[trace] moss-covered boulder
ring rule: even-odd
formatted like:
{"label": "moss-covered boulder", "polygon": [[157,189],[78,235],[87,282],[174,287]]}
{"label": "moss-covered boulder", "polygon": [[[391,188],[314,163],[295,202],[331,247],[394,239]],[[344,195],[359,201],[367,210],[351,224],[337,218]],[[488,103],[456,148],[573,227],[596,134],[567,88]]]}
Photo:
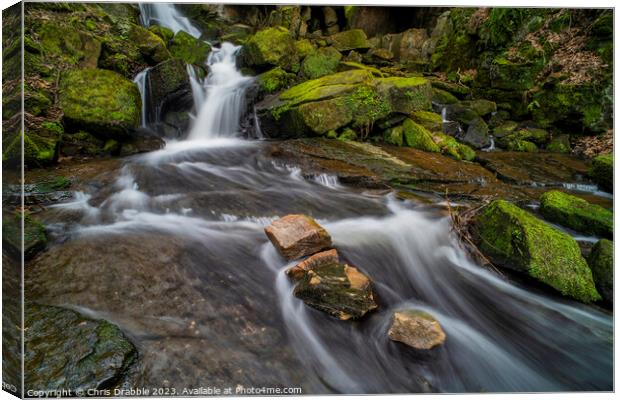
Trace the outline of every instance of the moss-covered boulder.
{"label": "moss-covered boulder", "polygon": [[393,112],[409,114],[419,110],[431,110],[431,96],[432,98],[431,86],[426,79],[419,77],[388,77],[384,78],[376,78],[377,89],[389,100]]}
{"label": "moss-covered boulder", "polygon": [[243,64],[250,67],[263,68],[267,68],[279,66],[288,71],[297,69],[299,60],[295,47],[295,41],[286,28],[282,27],[271,27],[259,31],[247,40],[241,52],[241,59]]}
{"label": "moss-covered boulder", "polygon": [[461,104],[466,107],[471,109],[475,112],[481,117],[486,116],[498,110],[495,102],[489,100],[479,99],[476,100],[472,100],[462,101]]}
{"label": "moss-covered boulder", "polygon": [[308,79],[315,79],[335,72],[339,64],[342,57],[341,53],[333,47],[324,47],[306,57],[301,64],[301,74]]}
{"label": "moss-covered boulder", "polygon": [[[23,235],[23,244],[24,258],[27,260],[32,258],[39,252],[44,249],[47,243],[47,238],[45,228],[42,224],[29,215],[25,215],[23,219],[24,226]],[[6,250],[15,258],[20,259],[22,250],[22,214],[17,213],[4,219],[2,225],[3,244]]]}
{"label": "moss-covered boulder", "polygon": [[591,269],[596,287],[598,291],[606,302],[613,304],[613,282],[614,270],[613,256],[614,254],[613,241],[602,239],[594,245],[590,254],[588,257],[588,263]]}
{"label": "moss-covered boulder", "polygon": [[27,390],[59,390],[86,391],[90,389],[112,389],[127,382],[130,367],[137,361],[137,350],[117,326],[102,320],[94,320],[67,309],[40,305],[30,302],[25,304],[24,359],[26,373],[23,379]]}
{"label": "moss-covered boulder", "polygon": [[494,263],[500,266],[522,272],[552,287],[564,295],[585,302],[591,302],[601,299],[595,287],[591,271],[582,256],[579,246],[572,237],[554,228],[513,204],[503,200],[495,200],[480,211],[475,220],[473,230],[479,249]]}
{"label": "moss-covered boulder", "polygon": [[174,36],[170,43],[170,52],[174,57],[182,59],[185,63],[190,64],[203,65],[206,60],[211,48],[207,42],[197,39],[184,31],[178,31]]}
{"label": "moss-covered boulder", "polygon": [[363,30],[359,29],[353,29],[333,34],[328,38],[328,42],[339,51],[360,50],[367,49],[371,47],[367,39],[366,34]]}
{"label": "moss-covered boulder", "polygon": [[157,25],[153,25],[148,28],[148,30],[161,38],[164,42],[166,44],[170,42],[174,36],[174,31],[166,27],[161,26]]}
{"label": "moss-covered boulder", "polygon": [[432,101],[437,104],[442,105],[454,104],[458,102],[458,99],[453,95],[449,92],[441,89],[435,88],[433,88],[433,92]]}
{"label": "moss-covered boulder", "polygon": [[410,117],[413,121],[421,125],[428,130],[432,132],[441,132],[443,128],[443,123],[441,115],[433,112],[419,110],[421,111],[416,111],[411,114]]}
{"label": "moss-covered boulder", "polygon": [[538,151],[538,147],[533,143],[529,141],[525,140],[517,139],[511,139],[503,142],[502,146],[506,148],[506,149],[510,151],[523,152],[530,152],[530,153]]}
{"label": "moss-covered boulder", "polygon": [[403,125],[399,125],[388,128],[384,131],[383,138],[384,142],[388,144],[399,146],[399,147],[404,145]]}
{"label": "moss-covered boulder", "polygon": [[614,161],[613,152],[608,154],[603,154],[596,157],[592,160],[592,165],[589,171],[590,176],[602,190],[613,193],[613,181]]}
{"label": "moss-covered boulder", "polygon": [[137,48],[140,53],[150,65],[162,62],[170,58],[172,56],[166,46],[166,42],[159,36],[153,32],[142,27],[135,25],[132,30],[129,39],[130,42],[137,46]]}
{"label": "moss-covered boulder", "polygon": [[424,127],[414,122],[410,119],[406,119],[402,124],[403,130],[403,136],[404,142],[408,147],[412,147],[420,150],[432,152],[438,152],[440,151],[439,147],[433,140],[432,134]]}
{"label": "moss-covered boulder", "polygon": [[552,190],[543,194],[540,199],[541,204],[540,209],[543,216],[548,220],[580,232],[592,234],[608,238],[613,238],[613,212],[610,211],[598,205],[592,204],[581,198],[562,192],[556,190]]}
{"label": "moss-covered boulder", "polygon": [[476,157],[476,152],[470,147],[465,144],[458,142],[454,137],[440,133],[433,133],[433,139],[434,141],[440,149],[441,153],[449,156],[457,160],[473,161]]}
{"label": "moss-covered boulder", "polygon": [[20,132],[6,132],[3,136],[3,161],[12,165],[22,163],[22,136],[23,138],[23,162],[27,165],[43,167],[52,164],[58,160],[60,144],[64,133],[64,127],[57,121],[48,121],[42,122],[38,121],[27,128],[25,135]]}
{"label": "moss-covered boulder", "polygon": [[82,129],[104,137],[116,137],[126,135],[138,127],[140,123],[141,109],[141,98],[137,86],[131,81],[112,71],[96,69],[85,69],[68,71],[61,77],[59,103],[64,115],[63,117],[65,125],[75,130]]}
{"label": "moss-covered boulder", "polygon": [[287,72],[280,67],[276,67],[272,69],[259,75],[257,80],[260,89],[262,93],[268,94],[273,93],[289,86],[295,79],[295,75]]}
{"label": "moss-covered boulder", "polygon": [[158,64],[150,70],[148,74],[150,95],[149,101],[155,109],[165,110],[167,103],[177,103],[182,102],[189,103],[187,108],[191,108],[193,102],[190,83],[185,62],[177,57]]}
{"label": "moss-covered boulder", "polygon": [[303,279],[298,283],[294,290],[294,295],[304,301],[307,305],[329,314],[341,320],[358,319],[377,307],[374,296],[370,279],[356,268],[346,264],[331,264],[317,267],[307,272]]}

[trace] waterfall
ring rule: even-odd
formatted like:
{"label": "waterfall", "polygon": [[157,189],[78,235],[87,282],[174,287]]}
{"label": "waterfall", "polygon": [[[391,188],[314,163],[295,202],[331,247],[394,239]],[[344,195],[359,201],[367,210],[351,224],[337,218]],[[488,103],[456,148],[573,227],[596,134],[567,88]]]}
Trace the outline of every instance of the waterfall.
{"label": "waterfall", "polygon": [[164,3],[139,3],[140,15],[140,19],[143,26],[148,27],[153,21],[158,25],[166,27],[172,30],[175,34],[179,31],[182,30],[197,38],[201,37],[201,31],[197,28],[185,17],[177,10],[174,4]]}
{"label": "waterfall", "polygon": [[148,112],[150,95],[149,97],[149,74],[150,68],[147,68],[142,71],[138,73],[135,77],[133,81],[138,87],[141,97],[142,108],[141,113],[141,127],[146,127],[149,121],[148,119],[149,117]]}
{"label": "waterfall", "polygon": [[236,66],[236,56],[240,47],[224,41],[220,48],[214,48],[208,58],[209,73],[205,80],[200,85],[195,73],[190,73],[192,84],[192,89],[199,93],[194,95],[197,115],[189,135],[190,140],[208,139],[237,136],[241,117],[245,109],[245,91],[253,81],[252,77],[243,76]]}

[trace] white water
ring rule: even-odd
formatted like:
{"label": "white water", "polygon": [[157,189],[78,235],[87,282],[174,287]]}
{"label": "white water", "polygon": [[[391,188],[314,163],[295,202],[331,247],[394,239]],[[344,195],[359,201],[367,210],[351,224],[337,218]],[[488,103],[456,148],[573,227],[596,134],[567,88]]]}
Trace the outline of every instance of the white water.
{"label": "white water", "polygon": [[187,139],[192,140],[209,139],[238,136],[240,120],[245,107],[245,91],[253,81],[252,77],[243,76],[236,66],[236,56],[240,47],[224,41],[219,49],[214,47],[208,58],[209,74],[200,86],[195,74],[190,74],[192,85],[192,90],[196,92],[194,99],[196,104],[197,115]]}
{"label": "white water", "polygon": [[147,113],[149,93],[148,87],[149,83],[149,79],[148,75],[151,68],[149,67],[138,73],[135,77],[133,81],[138,87],[141,97],[142,108],[141,113],[141,127],[146,127],[148,123],[147,117]]}
{"label": "white water", "polygon": [[169,28],[176,34],[177,32],[182,30],[197,38],[201,36],[201,31],[191,23],[188,18],[184,17],[176,8],[174,4],[164,3],[139,3],[141,23],[146,27],[147,27],[154,23],[155,24]]}

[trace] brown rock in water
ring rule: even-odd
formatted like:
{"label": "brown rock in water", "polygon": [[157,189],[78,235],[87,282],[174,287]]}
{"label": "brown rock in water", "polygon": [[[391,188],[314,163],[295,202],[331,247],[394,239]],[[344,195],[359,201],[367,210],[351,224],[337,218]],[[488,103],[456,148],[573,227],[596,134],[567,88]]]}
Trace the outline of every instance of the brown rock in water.
{"label": "brown rock in water", "polygon": [[355,319],[359,318],[377,307],[373,294],[371,280],[356,268],[346,264],[332,264],[320,266],[308,271],[294,289],[294,295],[302,300],[308,305],[342,320]]}
{"label": "brown rock in water", "polygon": [[389,330],[388,335],[391,340],[401,342],[417,350],[429,350],[444,343],[446,336],[438,321],[432,315],[420,310],[407,310],[394,313],[393,323]]}
{"label": "brown rock in water", "polygon": [[332,249],[317,253],[309,257],[286,271],[287,275],[296,281],[301,279],[305,276],[307,272],[323,265],[336,264],[340,263],[338,253],[336,249]]}
{"label": "brown rock in water", "polygon": [[292,214],[281,218],[275,221],[269,226],[265,228],[265,232],[272,243],[284,257],[290,260],[296,259],[316,253],[327,248],[331,247],[331,238],[327,231],[316,222],[313,218],[303,215]]}

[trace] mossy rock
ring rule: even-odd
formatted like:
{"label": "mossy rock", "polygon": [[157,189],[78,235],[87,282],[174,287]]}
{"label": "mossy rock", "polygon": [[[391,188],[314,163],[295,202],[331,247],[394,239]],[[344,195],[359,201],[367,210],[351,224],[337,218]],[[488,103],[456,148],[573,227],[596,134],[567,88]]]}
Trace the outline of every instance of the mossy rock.
{"label": "mossy rock", "polygon": [[158,64],[150,70],[148,77],[149,81],[150,99],[151,103],[157,108],[166,102],[176,100],[186,92],[189,94],[191,88],[186,66],[185,62],[178,58],[173,58]]}
{"label": "mossy rock", "polygon": [[268,94],[273,93],[287,87],[289,85],[294,81],[295,75],[287,72],[280,67],[276,67],[268,71],[259,75],[257,80],[261,91]]}
{"label": "mossy rock", "polygon": [[431,152],[439,152],[440,150],[433,140],[432,134],[424,127],[414,122],[410,119],[407,119],[402,123],[404,142],[408,147],[412,147],[421,150]]}
{"label": "mossy rock", "polygon": [[372,66],[365,65],[360,62],[350,61],[342,61],[339,66],[339,71],[344,71],[354,69],[359,69],[366,70],[370,72],[377,77],[385,77],[385,74],[378,69]]}
{"label": "mossy rock", "polygon": [[475,100],[462,101],[461,104],[466,107],[471,109],[475,112],[481,117],[486,116],[498,110],[495,102],[489,100],[479,99]]}
{"label": "mossy rock", "polygon": [[571,152],[570,138],[569,135],[564,134],[556,137],[552,139],[546,147],[546,150],[550,152],[568,154]]}
{"label": "mossy rock", "polygon": [[54,20],[50,20],[44,22],[36,28],[39,44],[45,57],[51,60],[55,60],[61,64],[67,64],[75,66],[88,67],[93,67],[97,66],[98,59],[101,53],[101,41],[85,30],[62,24]]}
{"label": "mossy rock", "polygon": [[588,263],[591,269],[596,287],[598,291],[606,302],[613,304],[613,287],[614,265],[613,261],[614,257],[614,247],[612,241],[605,239],[600,239],[593,247],[591,252],[588,257]]}
{"label": "mossy rock", "polygon": [[456,83],[448,82],[443,80],[435,79],[431,79],[430,81],[433,88],[445,91],[449,93],[458,98],[464,98],[471,94],[471,89],[465,85]]}
{"label": "mossy rock", "polygon": [[416,111],[410,114],[410,118],[415,122],[421,125],[428,130],[432,132],[441,132],[443,128],[443,123],[441,115],[433,112],[427,111]]}
{"label": "mossy rock", "polygon": [[449,156],[457,160],[473,161],[476,156],[476,152],[472,148],[465,144],[458,142],[454,137],[440,133],[433,133],[433,139],[440,149],[441,153]]}
{"label": "mossy rock", "polygon": [[496,139],[500,139],[510,135],[511,134],[515,132],[518,127],[518,123],[514,121],[508,121],[505,121],[501,124],[493,129],[493,134]]}
{"label": "mossy rock", "polygon": [[[499,145],[513,151],[529,151],[527,152],[537,151],[537,145],[543,145],[549,140],[549,135],[547,131],[537,128],[521,128],[513,131],[507,135],[503,135],[495,136]],[[534,143],[534,147],[530,145]]]}
{"label": "mossy rock", "polygon": [[431,100],[432,95],[431,86],[428,80],[420,77],[389,77],[385,78],[376,78],[378,90],[389,100],[393,112],[398,112],[404,114],[409,114],[418,111],[430,111],[432,105]]}
{"label": "mossy rock", "polygon": [[162,39],[165,44],[169,43],[172,39],[174,36],[174,31],[166,27],[157,25],[151,25],[148,29],[150,30],[149,31],[153,33]]}
{"label": "mossy rock", "polygon": [[246,42],[248,38],[252,35],[253,31],[253,27],[243,24],[235,24],[224,27],[224,32],[221,36],[221,40],[233,43],[239,45],[241,45]]}
{"label": "mossy rock", "polygon": [[309,55],[314,53],[316,50],[316,46],[309,40],[304,38],[296,41],[295,42],[294,46],[297,53],[300,58],[303,58]]}
{"label": "mossy rock", "polygon": [[511,140],[506,140],[502,142],[505,148],[510,151],[523,152],[527,152],[531,153],[538,152],[538,147],[533,143],[529,141],[518,139],[509,139]]}
{"label": "mossy rock", "polygon": [[449,92],[438,88],[432,88],[432,101],[437,104],[444,105],[454,104],[459,101],[456,97]]}
{"label": "mossy rock", "polygon": [[294,295],[302,300],[308,305],[342,320],[358,319],[377,307],[374,297],[371,283],[369,279],[355,268],[345,264],[332,264],[317,267],[309,271],[294,289]]}
{"label": "mossy rock", "polygon": [[335,72],[339,64],[342,57],[341,53],[333,47],[324,47],[309,55],[302,61],[300,73],[307,79],[315,79]]}
{"label": "mossy rock", "polygon": [[166,46],[167,40],[166,42],[159,36],[153,32],[137,25],[133,26],[128,40],[135,45],[142,56],[150,66],[164,61],[170,58],[171,54]]}
{"label": "mossy rock", "polygon": [[348,128],[347,128],[343,130],[343,131],[338,137],[337,139],[343,141],[354,141],[358,139],[358,135],[357,132],[352,129]]}
{"label": "mossy rock", "polygon": [[592,165],[589,171],[589,175],[602,190],[613,193],[614,158],[612,153],[607,154],[603,154],[596,157],[592,160]]}
{"label": "mossy rock", "polygon": [[169,50],[174,57],[182,59],[185,63],[189,64],[202,65],[204,64],[211,49],[210,44],[195,38],[185,31],[178,31],[171,40]]}
{"label": "mossy rock", "polygon": [[363,30],[359,29],[353,29],[333,34],[328,39],[329,43],[339,51],[362,50],[370,48],[370,44],[367,39],[366,34]]}
{"label": "mossy rock", "polygon": [[399,125],[397,126],[391,127],[385,130],[383,136],[385,144],[386,143],[394,145],[401,147],[404,143],[403,126]]}
{"label": "mossy rock", "polygon": [[[24,215],[23,245],[24,257],[27,261],[32,258],[39,252],[44,249],[47,243],[47,237],[45,227],[39,222],[29,215]],[[11,216],[7,216],[3,220],[2,228],[3,242],[6,250],[15,258],[20,259],[22,250],[22,228],[21,230],[22,216],[19,212]]]}
{"label": "mossy rock", "polygon": [[130,367],[138,360],[137,350],[117,326],[103,320],[93,320],[71,310],[29,302],[25,304],[24,357],[25,369],[24,384],[27,389],[46,390],[60,390],[85,391],[93,389],[111,389],[127,381]]}
{"label": "mossy rock", "polygon": [[610,211],[598,205],[592,204],[585,200],[556,190],[552,190],[543,194],[540,199],[541,204],[540,209],[543,216],[548,220],[562,225],[580,232],[597,235],[607,238],[613,238],[613,212]]}
{"label": "mossy rock", "polygon": [[522,272],[552,287],[564,295],[586,303],[599,300],[601,298],[595,287],[591,271],[581,253],[579,246],[571,236],[552,227],[526,211],[509,202],[502,200],[495,200],[480,211],[475,220],[474,231],[479,249],[494,263],[500,266]]}
{"label": "mossy rock", "polygon": [[251,67],[266,68],[279,66],[288,71],[295,70],[295,65],[299,63],[299,58],[296,52],[294,40],[287,29],[283,27],[271,27],[259,31],[247,40],[242,50],[241,58],[244,65]]}
{"label": "mossy rock", "polygon": [[85,69],[83,70],[71,70],[62,75],[60,82],[59,104],[64,114],[64,124],[75,130],[83,129],[103,137],[112,138],[129,134],[139,126],[141,114],[141,98],[137,86],[131,81],[112,71],[96,69]]}

